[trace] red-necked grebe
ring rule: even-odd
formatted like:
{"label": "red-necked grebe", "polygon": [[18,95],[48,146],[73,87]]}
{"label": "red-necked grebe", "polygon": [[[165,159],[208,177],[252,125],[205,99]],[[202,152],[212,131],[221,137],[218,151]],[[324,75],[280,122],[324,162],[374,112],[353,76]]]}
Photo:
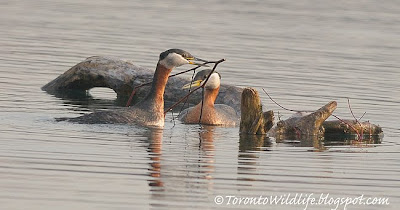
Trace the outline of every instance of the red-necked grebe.
{"label": "red-necked grebe", "polygon": [[[179,118],[183,123],[192,124],[199,123],[199,119],[201,124],[214,125],[226,125],[233,126],[237,125],[239,121],[239,117],[236,112],[232,107],[222,104],[214,104],[219,92],[220,86],[220,81],[221,75],[217,72],[213,72],[205,85],[204,100],[195,106],[184,110],[180,115]],[[194,87],[202,85],[204,81],[208,76],[211,72],[211,70],[202,70],[196,74],[195,78],[193,83],[185,85],[183,88],[187,88]],[[201,115],[201,121],[200,118],[200,113]]]}
{"label": "red-necked grebe", "polygon": [[120,110],[96,112],[75,118],[69,119],[68,121],[81,123],[96,124],[126,123],[132,123],[147,126],[164,127],[164,92],[168,79],[169,75],[173,68],[187,64],[198,65],[203,65],[195,62],[198,61],[206,62],[206,61],[196,58],[186,51],[179,49],[170,49],[160,54],[156,69],[154,75],[151,89],[148,95],[143,100],[131,107]]}

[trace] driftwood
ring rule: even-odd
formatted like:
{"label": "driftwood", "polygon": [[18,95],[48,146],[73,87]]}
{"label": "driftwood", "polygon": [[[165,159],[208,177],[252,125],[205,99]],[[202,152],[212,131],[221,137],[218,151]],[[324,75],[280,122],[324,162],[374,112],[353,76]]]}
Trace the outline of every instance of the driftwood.
{"label": "driftwood", "polygon": [[[73,94],[86,94],[86,91],[95,87],[107,87],[113,89],[117,94],[117,98],[125,103],[130,95],[134,87],[144,83],[151,82],[153,77],[154,71],[141,67],[135,65],[130,62],[114,58],[94,56],[90,57],[74,66],[64,73],[41,88],[51,94],[63,97],[73,90]],[[168,103],[173,103],[186,95],[189,90],[182,90],[181,87],[191,81],[189,77],[175,77],[169,78],[164,95],[164,100]],[[240,100],[242,89],[234,86],[222,84],[220,90],[216,103],[225,104],[231,106],[240,114]],[[133,100],[133,104],[146,96],[151,86],[145,86],[137,90]],[[190,96],[187,103],[196,104],[202,100],[201,91],[197,91]],[[191,76],[191,73],[186,74]]]}
{"label": "driftwood", "polygon": [[240,134],[266,134],[270,130],[273,125],[274,116],[272,111],[263,112],[262,105],[258,93],[255,89],[251,88],[245,88],[242,93],[241,107],[241,111]]}
{"label": "driftwood", "polygon": [[[247,88],[242,92],[243,89],[229,85],[221,85],[220,92],[215,103],[225,104],[234,108],[237,113],[241,113],[240,133],[251,139],[248,134],[265,134],[268,132],[269,136],[275,136],[277,140],[284,136],[316,136],[337,134],[356,135],[367,135],[372,136],[381,134],[382,130],[379,126],[366,122],[360,123],[348,120],[330,121],[325,121],[332,113],[336,107],[336,102],[332,101],[317,111],[306,116],[294,117],[277,123],[276,127],[272,129],[274,116],[272,111],[262,112],[262,108],[258,93],[257,91],[251,88]],[[117,94],[117,98],[125,103],[134,87],[152,81],[154,71],[134,65],[130,62],[108,57],[93,56],[79,63],[52,81],[41,88],[53,95],[62,97],[69,96],[68,93],[79,94],[86,94],[87,90],[96,87],[107,87],[113,89]],[[191,80],[187,77],[175,77],[169,78],[164,97],[166,103],[173,103],[188,94],[187,90],[183,90],[180,88]],[[137,90],[134,98],[134,102],[146,96],[151,86],[145,86]],[[193,104],[197,104],[202,100],[201,91],[197,91],[188,99],[188,103]]]}
{"label": "driftwood", "polygon": [[316,135],[323,134],[323,130],[321,130],[321,125],[333,112],[336,109],[337,105],[336,101],[332,101],[327,104],[316,111],[310,114],[305,116],[293,117],[286,120],[280,121],[278,122],[276,127],[274,131],[276,136],[277,135],[294,134],[310,136]]}
{"label": "driftwood", "polygon": [[381,134],[383,132],[381,127],[373,124],[367,121],[363,122],[359,122],[354,120],[336,120],[332,121],[325,121],[323,124],[324,131],[325,135],[333,135],[331,134],[340,135],[363,135],[363,137],[368,136],[372,136]]}
{"label": "driftwood", "polygon": [[[258,93],[254,88],[245,88],[242,92],[240,134],[263,134],[268,133],[269,136],[274,136],[278,141],[285,139],[312,140],[313,144],[324,137],[333,137],[336,139],[346,139],[350,135],[358,135],[358,139],[372,139],[371,136],[379,136],[382,132],[381,127],[367,122],[362,122],[362,123],[350,120],[344,120],[326,121],[327,118],[331,116],[337,105],[336,101],[332,101],[314,112],[303,116],[294,116],[288,119],[279,121],[275,127],[271,129],[274,119],[272,111],[262,113],[262,107]],[[243,138],[249,138],[248,135]]]}
{"label": "driftwood", "polygon": [[[274,116],[272,111],[266,112],[263,113],[261,104],[258,92],[252,88],[245,88],[242,93],[241,111],[240,134],[266,134],[270,130],[273,125]],[[323,129],[321,127],[322,123],[329,117],[336,108],[337,104],[334,100],[315,112],[305,116],[293,117],[286,120],[279,121],[274,129],[268,133],[273,136],[289,135],[294,134],[310,136],[318,135],[323,133]]]}

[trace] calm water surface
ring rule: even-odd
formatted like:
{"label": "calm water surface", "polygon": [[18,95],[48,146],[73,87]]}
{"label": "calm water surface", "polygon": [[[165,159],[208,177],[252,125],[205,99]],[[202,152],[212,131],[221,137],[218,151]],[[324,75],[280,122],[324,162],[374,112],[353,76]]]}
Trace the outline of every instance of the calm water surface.
{"label": "calm water surface", "polygon": [[[258,197],[300,193],[318,196],[329,193],[331,197],[388,197],[390,205],[379,206],[351,205],[347,209],[397,209],[400,204],[400,68],[400,2],[395,0],[383,1],[235,1],[134,1],[22,0],[18,1],[2,0],[0,7],[0,209],[210,209],[221,208],[304,209],[305,205],[247,206],[215,205],[215,196]],[[363,119],[382,126],[385,134],[382,143],[345,143],[277,141],[273,139],[239,139],[238,128],[204,127],[174,123],[168,114],[164,130],[151,130],[139,127],[119,125],[81,125],[54,122],[55,117],[73,117],[99,109],[117,108],[113,101],[115,94],[104,90],[92,90],[92,97],[78,100],[58,98],[41,91],[40,87],[87,57],[94,55],[110,55],[131,60],[138,65],[154,69],[160,52],[170,48],[182,48],[204,59],[228,59],[218,67],[224,83],[265,89],[282,105],[295,109],[316,109],[332,100],[338,100],[336,115],[351,119],[346,97],[351,98],[353,111],[358,117],[367,112]],[[264,94],[260,93],[265,109],[272,109],[284,119],[292,114],[274,105]],[[336,206],[324,206],[308,206],[308,209],[330,209]]]}

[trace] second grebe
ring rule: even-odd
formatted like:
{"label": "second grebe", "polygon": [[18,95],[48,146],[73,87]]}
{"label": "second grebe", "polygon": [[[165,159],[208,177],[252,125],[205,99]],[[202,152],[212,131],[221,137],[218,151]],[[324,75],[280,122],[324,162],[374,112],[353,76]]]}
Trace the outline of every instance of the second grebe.
{"label": "second grebe", "polygon": [[[237,125],[239,121],[239,117],[236,112],[233,108],[224,104],[214,104],[219,92],[220,86],[220,74],[217,72],[213,72],[209,79],[204,87],[205,89],[203,102],[201,102],[195,106],[184,110],[180,115],[179,118],[183,123],[193,124],[198,123],[210,125],[226,125],[233,126]],[[185,85],[183,88],[188,88],[192,87],[201,86],[205,80],[211,72],[211,70],[202,70],[196,74],[195,78],[193,83]]]}
{"label": "second grebe", "polygon": [[173,68],[187,64],[198,65],[203,65],[194,61],[199,61],[206,62],[206,61],[196,58],[186,51],[179,49],[170,49],[161,53],[157,65],[154,75],[151,89],[148,95],[143,100],[131,107],[119,110],[96,112],[78,117],[76,118],[68,119],[68,121],[73,122],[93,124],[127,123],[133,123],[146,126],[164,127],[164,92],[168,79],[169,75]]}

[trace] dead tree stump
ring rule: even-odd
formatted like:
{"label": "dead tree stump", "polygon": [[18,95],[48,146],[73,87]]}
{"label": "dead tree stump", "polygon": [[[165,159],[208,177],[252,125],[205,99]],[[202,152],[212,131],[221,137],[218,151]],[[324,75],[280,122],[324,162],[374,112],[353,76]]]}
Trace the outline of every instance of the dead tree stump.
{"label": "dead tree stump", "polygon": [[274,118],[273,111],[263,112],[258,92],[252,88],[245,88],[242,93],[241,102],[241,111],[240,134],[266,134],[270,130],[273,125]]}

